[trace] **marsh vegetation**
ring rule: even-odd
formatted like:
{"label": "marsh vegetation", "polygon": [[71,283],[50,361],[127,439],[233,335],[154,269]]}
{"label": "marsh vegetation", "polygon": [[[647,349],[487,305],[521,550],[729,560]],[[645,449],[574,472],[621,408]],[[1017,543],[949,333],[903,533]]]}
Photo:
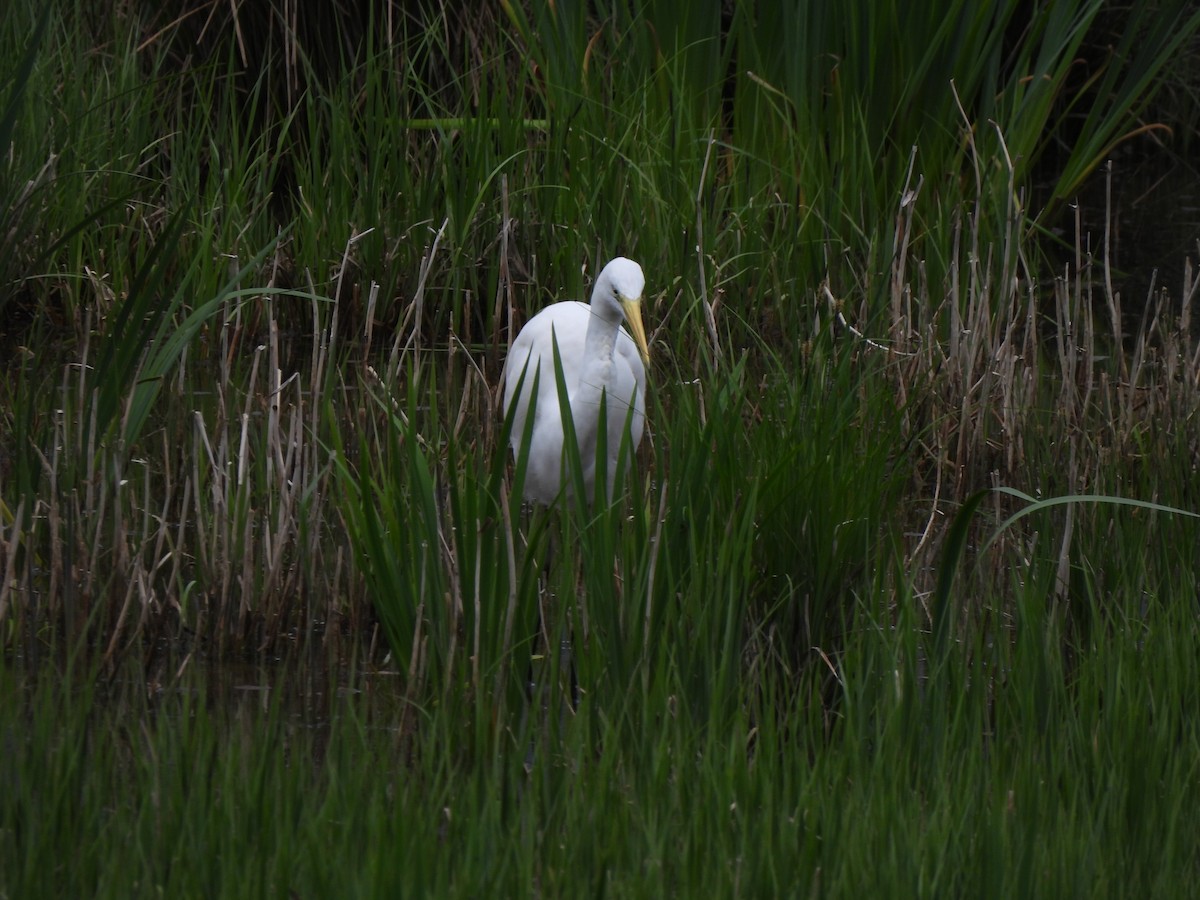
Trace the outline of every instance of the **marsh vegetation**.
{"label": "marsh vegetation", "polygon": [[[1187,3],[725,3],[326,4],[305,17],[294,4],[88,2],[72,7],[14,0],[0,29],[0,896],[578,896],[1186,896],[1198,876],[1200,620],[1197,596],[1200,349],[1193,322],[1200,283],[1189,261],[1130,296],[1112,259],[1113,214],[1089,231],[1074,198],[1120,179],[1115,152],[1179,157],[1196,143],[1196,7]],[[618,254],[642,263],[650,357],[646,436],[614,504],[540,514],[522,509],[497,390],[508,346],[521,325],[550,301],[584,297],[602,264]],[[577,709],[566,703],[570,667],[581,689]]]}

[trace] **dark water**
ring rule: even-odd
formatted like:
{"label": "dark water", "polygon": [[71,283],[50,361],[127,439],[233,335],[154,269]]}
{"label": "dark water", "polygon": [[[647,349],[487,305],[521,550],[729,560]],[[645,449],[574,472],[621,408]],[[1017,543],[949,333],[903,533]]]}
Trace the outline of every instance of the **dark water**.
{"label": "dark water", "polygon": [[32,710],[60,692],[85,699],[100,717],[112,720],[172,718],[202,708],[226,723],[258,721],[268,712],[300,730],[324,732],[336,716],[352,704],[365,719],[394,722],[403,695],[401,674],[393,666],[347,659],[316,646],[285,655],[257,658],[217,658],[198,653],[129,653],[113,664],[106,664],[99,653],[73,654],[70,662],[65,652],[50,652],[33,661],[17,653],[0,656],[0,698]]}
{"label": "dark water", "polygon": [[[1185,263],[1200,264],[1200,168],[1190,162],[1160,154],[1138,154],[1133,151],[1115,154],[1108,167],[1101,167],[1084,186],[1077,200],[1083,243],[1097,260],[1103,260],[1107,249],[1115,293],[1119,291],[1126,315],[1139,320],[1152,297],[1164,298],[1177,308],[1183,295]],[[1057,230],[1073,242],[1075,209],[1067,209]]]}

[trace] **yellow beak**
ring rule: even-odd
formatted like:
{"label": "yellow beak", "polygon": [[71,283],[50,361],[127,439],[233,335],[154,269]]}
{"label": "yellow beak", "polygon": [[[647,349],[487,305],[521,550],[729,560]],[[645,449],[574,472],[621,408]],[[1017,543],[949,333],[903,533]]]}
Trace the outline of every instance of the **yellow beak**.
{"label": "yellow beak", "polygon": [[646,335],[641,313],[641,298],[627,298],[623,296],[618,298],[623,310],[627,326],[634,340],[644,364],[649,364],[649,353]]}

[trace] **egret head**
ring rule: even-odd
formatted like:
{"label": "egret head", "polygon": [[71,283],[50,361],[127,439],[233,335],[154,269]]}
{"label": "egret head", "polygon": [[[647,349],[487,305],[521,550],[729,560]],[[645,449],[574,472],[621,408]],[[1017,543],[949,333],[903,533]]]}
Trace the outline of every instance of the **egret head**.
{"label": "egret head", "polygon": [[620,306],[623,316],[644,363],[649,363],[649,353],[645,330],[641,314],[641,302],[645,285],[644,274],[639,264],[625,257],[617,257],[610,261],[601,272],[597,284],[597,289],[611,291],[613,297]]}

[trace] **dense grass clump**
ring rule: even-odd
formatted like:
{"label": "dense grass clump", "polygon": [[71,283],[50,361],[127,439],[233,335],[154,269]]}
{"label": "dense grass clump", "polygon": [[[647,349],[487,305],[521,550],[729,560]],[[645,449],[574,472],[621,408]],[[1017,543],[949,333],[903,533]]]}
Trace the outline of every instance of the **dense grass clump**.
{"label": "dense grass clump", "polygon": [[1161,604],[1136,621],[1113,622],[1067,657],[1064,625],[1045,602],[1052,571],[1024,593],[1010,641],[955,651],[922,673],[913,639],[878,630],[865,633],[832,663],[840,697],[835,725],[809,691],[776,696],[761,710],[709,719],[682,694],[662,693],[651,706],[608,695],[589,697],[571,721],[527,719],[484,736],[455,715],[427,709],[410,738],[396,730],[403,717],[389,676],[364,677],[362,696],[333,701],[331,681],[304,679],[296,671],[252,672],[222,688],[188,675],[148,700],[134,680],[115,694],[47,676],[21,689],[7,675],[0,727],[6,750],[0,762],[0,890],[12,897],[149,893],[255,896],[312,892],[361,897],[423,889],[443,895],[610,892],[619,896],[870,892],[884,896],[1122,896],[1144,884],[1160,896],[1186,896],[1195,862],[1196,759],[1200,738],[1190,700],[1197,672],[1195,611]]}
{"label": "dense grass clump", "polygon": [[[944,4],[502,3],[493,8],[334,3],[301,22],[293,4],[180,3],[15,4],[0,21],[0,888],[0,896],[495,894],[1021,896],[1183,895],[1195,880],[1197,618],[1194,419],[1200,370],[1191,317],[1199,283],[1190,263],[1146,297],[1124,294],[1111,251],[1114,219],[1092,234],[1071,205],[1083,185],[1113,185],[1112,152],[1167,153],[1180,97],[1200,15],[1180,1],[1126,10],[1098,2]],[[584,295],[604,262],[620,253],[643,264],[651,355],[647,437],[613,504],[548,511],[521,508],[524,461],[511,459],[498,382],[511,337],[545,303]]]}

